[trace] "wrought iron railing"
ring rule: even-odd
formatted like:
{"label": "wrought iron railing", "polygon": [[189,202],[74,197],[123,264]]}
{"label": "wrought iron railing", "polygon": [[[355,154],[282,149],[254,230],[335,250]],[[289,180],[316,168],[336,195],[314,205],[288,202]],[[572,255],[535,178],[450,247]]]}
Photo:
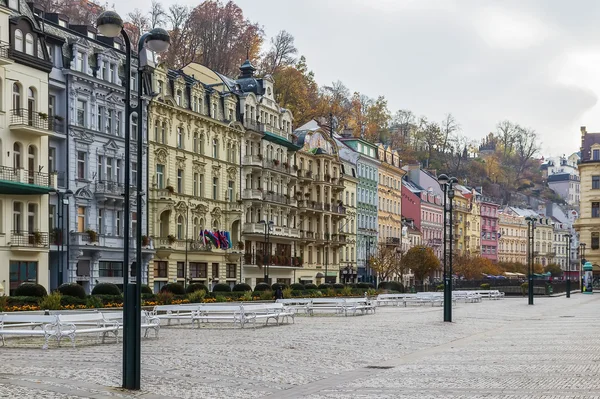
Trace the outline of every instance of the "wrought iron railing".
{"label": "wrought iron railing", "polygon": [[302,258],[298,256],[274,255],[266,255],[259,251],[253,251],[244,253],[244,264],[249,265],[255,265],[262,266],[266,264],[274,266],[303,267],[303,263]]}
{"label": "wrought iron railing", "polygon": [[32,231],[34,232],[14,230],[11,233],[11,246],[16,247],[37,247],[41,248],[48,247],[48,232]]}
{"label": "wrought iron railing", "polygon": [[4,166],[0,166],[0,180],[3,180],[36,185],[47,187],[51,187],[51,174],[39,172],[34,170],[28,170],[19,168]]}
{"label": "wrought iron railing", "polygon": [[39,129],[45,130],[49,130],[49,119],[48,114],[35,111],[24,108],[17,109],[12,109],[11,114],[10,125],[27,125]]}

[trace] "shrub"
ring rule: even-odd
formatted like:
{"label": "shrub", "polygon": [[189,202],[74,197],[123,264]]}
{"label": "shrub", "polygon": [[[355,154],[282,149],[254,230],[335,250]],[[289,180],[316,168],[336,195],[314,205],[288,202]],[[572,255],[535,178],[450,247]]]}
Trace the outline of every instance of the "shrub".
{"label": "shrub", "polygon": [[193,284],[189,284],[186,288],[186,293],[190,294],[191,293],[201,290],[205,291],[205,293],[208,292],[208,289],[204,284],[200,283],[191,283]]}
{"label": "shrub", "polygon": [[350,296],[352,293],[352,288],[349,286],[345,286],[340,292],[342,296]]}
{"label": "shrub", "polygon": [[366,289],[373,288],[375,288],[374,287],[372,283],[361,282],[356,284],[356,288]]}
{"label": "shrub", "polygon": [[376,290],[373,288],[368,288],[367,293],[368,296],[373,296],[377,295],[377,290]]}
{"label": "shrub", "polygon": [[336,289],[342,289],[344,288],[344,284],[339,283],[335,283],[334,285],[333,283],[333,288]]}
{"label": "shrub", "polygon": [[213,288],[213,292],[231,292],[231,288],[228,284],[222,283],[217,283]]}
{"label": "shrub", "polygon": [[160,290],[162,291],[157,294],[157,299],[159,303],[159,304],[166,305],[171,304],[173,300],[174,295],[172,292]]}
{"label": "shrub", "polygon": [[187,297],[191,304],[192,303],[202,303],[204,299],[206,296],[206,291],[202,289],[199,289],[189,294],[188,293]]}
{"label": "shrub", "polygon": [[264,283],[260,283],[256,285],[254,291],[260,291],[258,292],[267,291],[271,291],[271,288],[268,284]]}
{"label": "shrub", "polygon": [[39,303],[40,309],[47,310],[58,310],[62,309],[61,302],[62,293],[56,291],[42,298]]}
{"label": "shrub", "polygon": [[298,283],[294,283],[290,285],[290,287],[292,290],[303,291],[305,288],[306,287],[302,284]]}
{"label": "shrub", "polygon": [[86,303],[87,307],[90,308],[101,308],[103,307],[103,303],[102,302],[98,296],[91,296],[87,298]]}
{"label": "shrub", "polygon": [[65,283],[58,287],[57,291],[58,290],[62,295],[67,296],[76,297],[81,299],[85,299],[87,297],[84,287],[76,283]]}
{"label": "shrub", "polygon": [[325,290],[332,287],[332,285],[327,283],[323,283],[318,286],[318,289]]}
{"label": "shrub", "polygon": [[521,290],[523,295],[527,294],[528,292],[529,285],[526,281],[525,283],[521,284]]}
{"label": "shrub", "polygon": [[[87,306],[87,300],[85,299],[80,298],[72,296],[62,295],[61,300],[61,304],[64,308],[64,306],[75,305],[83,305]],[[100,304],[101,306],[101,302],[100,300]]]}
{"label": "shrub", "polygon": [[276,288],[281,288],[282,290],[288,287],[285,284],[281,283],[274,283],[271,287],[272,290],[275,291],[278,289]]}
{"label": "shrub", "polygon": [[327,288],[325,292],[326,296],[331,297],[335,297],[336,295],[336,290],[330,287],[331,288]]}
{"label": "shrub", "polygon": [[400,292],[404,292],[404,286],[402,283],[395,281],[388,281],[384,282],[381,282],[378,286],[379,289],[381,289]]}
{"label": "shrub", "polygon": [[317,285],[310,283],[308,284],[306,284],[305,287],[306,290],[314,290],[318,289]]}
{"label": "shrub", "polygon": [[232,290],[234,292],[243,292],[252,291],[252,289],[250,285],[245,283],[241,283],[235,285]]}
{"label": "shrub", "polygon": [[288,287],[287,287],[283,289],[283,295],[284,299],[288,299],[292,297],[292,289]]}
{"label": "shrub", "polygon": [[436,286],[436,291],[443,291],[444,289],[444,284],[440,284]]}
{"label": "shrub", "polygon": [[8,306],[8,296],[6,296],[2,295],[1,297],[0,295],[0,312],[3,312]]}
{"label": "shrub", "polygon": [[273,292],[269,290],[265,290],[260,293],[260,299],[263,300],[273,300],[274,298]]}
{"label": "shrub", "polygon": [[111,296],[121,295],[121,291],[119,289],[115,284],[109,283],[99,283],[94,287],[92,291],[92,295],[113,295]]}
{"label": "shrub", "polygon": [[36,297],[40,298],[48,295],[46,289],[42,285],[35,283],[23,283],[15,289],[14,296],[23,296]]}
{"label": "shrub", "polygon": [[178,283],[168,283],[161,288],[161,293],[166,292],[170,293],[174,295],[185,295],[185,290],[182,284]]}
{"label": "shrub", "polygon": [[5,306],[13,306],[34,305],[38,305],[40,300],[40,298],[39,297],[29,296],[8,296],[6,302],[7,300],[7,305]]}
{"label": "shrub", "polygon": [[101,302],[103,306],[110,303],[119,303],[123,302],[123,297],[120,293],[119,295],[92,295],[98,298]]}
{"label": "shrub", "polygon": [[480,286],[481,289],[484,290],[489,290],[490,288],[490,284],[488,283],[482,283]]}
{"label": "shrub", "polygon": [[217,295],[215,299],[217,303],[218,302],[226,302],[227,300],[225,296],[221,295]]}
{"label": "shrub", "polygon": [[142,285],[141,288],[141,294],[154,294],[153,290],[147,285]]}

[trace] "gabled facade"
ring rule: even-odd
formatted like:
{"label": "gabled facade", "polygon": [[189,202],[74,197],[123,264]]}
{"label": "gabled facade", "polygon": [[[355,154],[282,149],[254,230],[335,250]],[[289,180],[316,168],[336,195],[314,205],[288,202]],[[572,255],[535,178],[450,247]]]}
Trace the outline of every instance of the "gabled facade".
{"label": "gabled facade", "polygon": [[346,235],[346,245],[341,249],[340,256],[340,267],[339,282],[344,283],[353,283],[357,282],[358,273],[356,248],[357,242],[357,216],[356,197],[358,182],[356,162],[357,154],[349,150],[342,144],[336,140],[342,165],[344,188],[342,195],[343,199],[343,205],[346,209],[346,217],[341,227],[341,234]]}
{"label": "gabled facade", "polygon": [[380,162],[378,176],[378,235],[379,243],[402,249],[401,247],[402,233],[402,179],[406,172],[401,169],[400,158],[398,152],[383,144],[379,143],[377,146],[377,157]]}
{"label": "gabled facade", "polygon": [[[129,122],[125,118],[124,79],[131,79],[133,87],[137,87],[135,79],[124,75],[125,54],[121,51],[118,39],[97,37],[95,29],[87,26],[69,25],[67,17],[57,14],[47,14],[44,19],[48,49],[53,65],[50,78],[49,116],[55,131],[50,141],[49,152],[50,166],[67,179],[59,179],[59,190],[62,194],[52,196],[50,204],[53,227],[51,255],[52,284],[56,286],[62,282],[78,282],[90,293],[96,284],[103,282],[122,284],[124,270],[133,276],[134,251],[141,239],[134,236],[136,223],[142,223],[143,234],[146,235],[146,213],[136,215],[135,179],[137,173],[142,173],[143,191],[146,192],[146,156],[141,166],[134,159],[139,144],[147,154],[147,141],[137,142],[137,127],[140,122],[146,139],[146,115],[133,114]],[[124,216],[123,209],[125,201],[131,202],[131,237],[124,237]],[[125,162],[131,162],[131,199],[124,198]],[[125,123],[131,123],[131,160],[125,160]],[[142,281],[147,282],[147,266],[152,256],[152,249],[143,248]],[[130,241],[131,254],[128,260],[129,267],[124,269],[123,245],[125,239]],[[58,269],[62,269],[63,281],[59,281]],[[67,236],[68,260],[64,249]],[[73,194],[65,195],[67,189]]]}
{"label": "gabled facade", "polygon": [[515,262],[527,264],[527,225],[524,217],[515,212],[510,207],[506,207],[498,212],[498,262]]}
{"label": "gabled facade", "polygon": [[149,107],[150,130],[149,164],[149,242],[156,250],[149,276],[150,285],[157,291],[168,282],[177,281],[185,285],[189,283],[202,283],[209,287],[217,283],[235,284],[240,278],[241,246],[240,242],[242,203],[239,195],[240,181],[240,147],[244,131],[237,112],[237,99],[228,83],[220,75],[198,64],[191,64],[180,71],[167,70],[163,65],[158,65],[153,74],[153,88],[158,94]]}
{"label": "gabled facade", "polygon": [[52,68],[43,32],[32,11],[25,1],[13,0],[0,4],[0,36],[5,41],[0,46],[0,154],[0,250],[0,282],[2,286],[0,290],[10,294],[23,282],[37,282],[49,289],[48,259],[49,255],[49,231],[48,202],[50,190],[56,189],[56,175],[50,171],[48,164],[48,142],[53,130],[48,117],[48,74]]}
{"label": "gabled facade", "polygon": [[370,270],[368,260],[376,251],[378,232],[377,230],[378,226],[378,173],[380,162],[377,158],[377,147],[373,144],[361,138],[352,137],[345,135],[338,139],[349,148],[358,153],[357,167],[359,183],[357,189],[357,208],[358,226],[357,249],[358,271],[358,277],[360,281],[374,282],[374,273]]}

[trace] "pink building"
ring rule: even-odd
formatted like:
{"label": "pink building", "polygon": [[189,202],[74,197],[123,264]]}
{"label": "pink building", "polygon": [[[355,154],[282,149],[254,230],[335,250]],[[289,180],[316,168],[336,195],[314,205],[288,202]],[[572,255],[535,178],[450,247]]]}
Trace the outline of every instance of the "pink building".
{"label": "pink building", "polygon": [[498,221],[498,210],[499,206],[490,199],[482,196],[477,196],[477,200],[480,202],[481,248],[481,256],[489,259],[494,262],[498,262],[498,240],[499,236]]}

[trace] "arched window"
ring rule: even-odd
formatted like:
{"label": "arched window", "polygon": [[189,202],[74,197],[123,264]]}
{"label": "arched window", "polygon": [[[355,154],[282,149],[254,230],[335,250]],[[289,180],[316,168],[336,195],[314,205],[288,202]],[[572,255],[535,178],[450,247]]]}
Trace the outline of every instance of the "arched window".
{"label": "arched window", "polygon": [[198,240],[200,235],[200,230],[199,221],[198,217],[194,217],[193,222],[193,240]]}
{"label": "arched window", "polygon": [[181,240],[181,238],[182,240],[184,235],[183,222],[183,218],[180,214],[177,219],[177,239]]}
{"label": "arched window", "polygon": [[181,90],[177,90],[176,95],[176,101],[177,105],[181,106],[182,104],[182,92]]}
{"label": "arched window", "polygon": [[14,83],[13,86],[13,102],[12,106],[15,114],[15,111],[17,115],[20,115],[21,103],[21,89],[18,83]]}
{"label": "arched window", "polygon": [[21,156],[21,144],[17,142],[15,142],[13,146],[13,166],[16,170],[17,169],[22,167]]}
{"label": "arched window", "polygon": [[28,90],[28,109],[30,113],[30,114],[36,110],[36,96],[35,89],[31,87]]}
{"label": "arched window", "polygon": [[213,223],[213,228],[214,230],[218,230],[220,229],[219,225],[220,227],[218,220],[214,220]]}
{"label": "arched window", "polygon": [[21,30],[17,29],[16,29],[14,33],[14,47],[16,51],[24,52],[23,51],[23,34]]}
{"label": "arched window", "polygon": [[28,148],[27,171],[28,169],[28,179],[30,184],[37,184],[36,180],[35,171],[37,170],[36,159],[36,148],[32,145],[31,144]]}
{"label": "arched window", "polygon": [[25,37],[25,50],[26,54],[34,56],[34,42],[33,37],[31,33],[27,33]]}

